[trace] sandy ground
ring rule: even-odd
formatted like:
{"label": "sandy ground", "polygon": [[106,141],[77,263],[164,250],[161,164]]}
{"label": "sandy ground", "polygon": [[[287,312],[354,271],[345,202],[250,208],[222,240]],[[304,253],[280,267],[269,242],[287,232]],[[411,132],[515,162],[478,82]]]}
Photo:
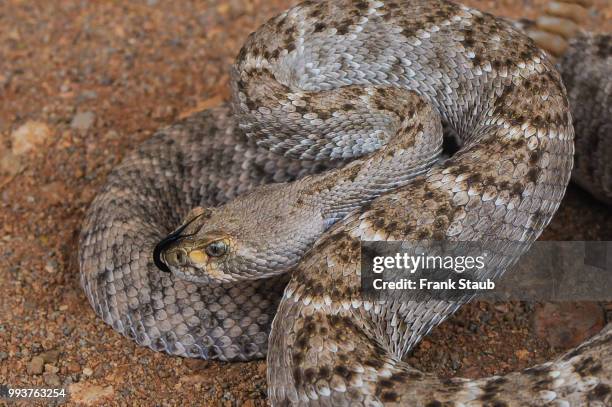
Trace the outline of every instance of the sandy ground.
{"label": "sandy ground", "polygon": [[[71,387],[75,401],[129,405],[254,405],[265,404],[265,362],[224,364],[171,357],[140,348],[105,325],[90,308],[78,282],[76,237],[86,208],[112,168],[119,163],[122,157],[159,127],[189,113],[215,105],[228,97],[228,68],[245,37],[262,22],[291,4],[283,1],[172,1],[156,0],[124,2],[40,1],[6,0],[0,6],[0,383],[16,387]],[[538,319],[538,307],[522,304],[472,304],[434,331],[412,354],[409,361],[424,369],[473,377],[512,370],[545,360],[560,350],[533,332]],[[544,238],[609,240],[612,212],[573,186]],[[544,1],[473,1],[468,4],[502,15],[534,17]],[[602,22],[612,20],[612,6],[599,0],[588,25],[609,30]],[[577,318],[600,312],[578,307]],[[593,326],[603,323],[595,316]]]}

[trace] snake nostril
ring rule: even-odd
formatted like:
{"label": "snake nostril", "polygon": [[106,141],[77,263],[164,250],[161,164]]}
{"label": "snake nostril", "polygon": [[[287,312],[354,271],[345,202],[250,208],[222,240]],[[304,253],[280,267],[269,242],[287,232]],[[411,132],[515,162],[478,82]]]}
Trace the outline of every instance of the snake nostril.
{"label": "snake nostril", "polygon": [[186,253],[181,249],[176,249],[167,253],[165,256],[167,262],[174,266],[180,266],[185,264],[187,259]]}
{"label": "snake nostril", "polygon": [[165,238],[156,245],[153,251],[153,257],[155,265],[162,271],[169,273],[172,271],[168,267],[174,265],[179,265],[179,257],[176,253],[179,251],[175,250],[168,250],[171,245],[176,242],[179,238],[179,233],[173,233]]}
{"label": "snake nostril", "polygon": [[154,253],[154,258],[156,266],[161,270],[165,272],[170,272],[169,267],[178,267],[182,266],[186,264],[188,259],[186,252],[182,249],[178,248],[174,248],[170,249],[167,248],[168,244],[167,243],[163,245],[161,243],[156,246]]}

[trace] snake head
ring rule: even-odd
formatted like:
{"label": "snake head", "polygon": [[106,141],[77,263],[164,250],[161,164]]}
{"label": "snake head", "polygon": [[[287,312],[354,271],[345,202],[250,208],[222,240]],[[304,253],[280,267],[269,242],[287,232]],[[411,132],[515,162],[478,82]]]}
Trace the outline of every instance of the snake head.
{"label": "snake head", "polygon": [[236,197],[232,201],[217,207],[209,208],[196,208],[187,215],[182,225],[160,242],[154,249],[153,256],[155,263],[160,270],[170,272],[179,279],[202,284],[262,279],[285,273],[292,268],[326,228],[325,221],[314,205],[301,205],[295,202],[301,196],[294,193],[288,197],[278,183],[259,187],[250,193]]}
{"label": "snake head", "polygon": [[195,276],[199,270],[211,278],[223,280],[231,280],[231,277],[222,272],[220,266],[232,252],[232,240],[229,234],[220,230],[209,230],[199,234],[205,221],[211,217],[211,210],[198,207],[190,212],[185,222],[173,232],[158,243],[153,252],[154,263],[161,271],[177,274],[187,280],[196,281]]}

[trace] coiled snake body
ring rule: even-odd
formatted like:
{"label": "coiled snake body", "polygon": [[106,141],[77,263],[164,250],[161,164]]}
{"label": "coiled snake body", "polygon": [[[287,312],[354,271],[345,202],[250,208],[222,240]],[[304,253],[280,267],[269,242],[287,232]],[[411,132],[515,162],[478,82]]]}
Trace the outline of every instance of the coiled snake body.
{"label": "coiled snake body", "polygon": [[[400,403],[411,405],[573,405],[609,402],[612,361],[610,328],[556,362],[504,377],[442,381],[410,367],[400,360],[420,338],[459,307],[462,302],[434,301],[414,303],[405,292],[386,302],[365,302],[360,295],[359,240],[491,240],[531,242],[536,239],[554,214],[565,191],[572,167],[573,128],[562,80],[544,53],[508,24],[482,12],[444,1],[362,1],[306,2],[270,20],[248,39],[234,66],[234,113],[226,106],[202,112],[157,133],[115,169],[90,208],[81,237],[79,256],[83,286],[96,312],[115,329],[144,346],[182,356],[227,360],[247,360],[268,355],[269,396],[273,404],[303,404],[322,405]],[[436,162],[441,131],[440,120],[460,139],[461,148],[449,160]],[[330,172],[320,173],[353,156],[358,160]],[[503,256],[511,261],[520,255],[509,248]]]}

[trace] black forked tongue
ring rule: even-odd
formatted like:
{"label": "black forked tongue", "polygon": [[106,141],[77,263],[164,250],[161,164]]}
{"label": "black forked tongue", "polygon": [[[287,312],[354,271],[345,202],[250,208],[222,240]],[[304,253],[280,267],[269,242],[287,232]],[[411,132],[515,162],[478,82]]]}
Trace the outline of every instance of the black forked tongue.
{"label": "black forked tongue", "polygon": [[154,263],[162,272],[170,273],[171,271],[166,263],[162,259],[162,253],[171,245],[175,242],[185,237],[193,236],[195,233],[187,235],[181,235],[185,228],[191,224],[199,216],[196,216],[188,222],[183,225],[159,242],[155,247],[153,251],[153,257]]}

